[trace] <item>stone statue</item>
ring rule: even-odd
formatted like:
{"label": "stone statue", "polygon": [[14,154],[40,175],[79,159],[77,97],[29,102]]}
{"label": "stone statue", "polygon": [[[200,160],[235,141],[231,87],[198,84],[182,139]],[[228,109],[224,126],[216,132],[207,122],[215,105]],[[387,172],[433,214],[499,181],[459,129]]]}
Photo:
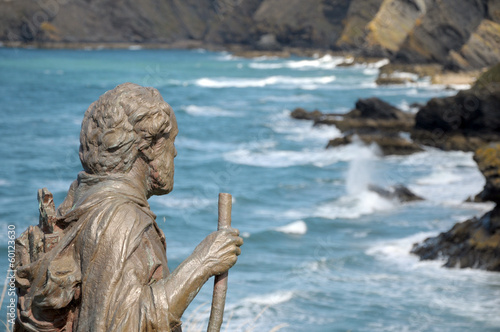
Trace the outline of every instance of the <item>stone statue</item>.
{"label": "stone statue", "polygon": [[237,229],[229,228],[212,233],[197,246],[192,254],[171,273],[167,266],[165,236],[156,223],[147,201],[150,196],[167,194],[173,189],[174,159],[177,153],[174,143],[178,130],[174,112],[156,89],[125,83],[105,93],[86,110],[82,125],[79,156],[84,170],[72,184],[64,201],[56,211],[51,193],[44,189],[39,191],[40,222],[38,226],[32,226],[17,239],[16,253],[18,297],[17,319],[14,331],[79,331],[83,332],[138,331],[181,331],[181,316],[206,281],[212,276],[224,273],[235,264],[243,242]]}

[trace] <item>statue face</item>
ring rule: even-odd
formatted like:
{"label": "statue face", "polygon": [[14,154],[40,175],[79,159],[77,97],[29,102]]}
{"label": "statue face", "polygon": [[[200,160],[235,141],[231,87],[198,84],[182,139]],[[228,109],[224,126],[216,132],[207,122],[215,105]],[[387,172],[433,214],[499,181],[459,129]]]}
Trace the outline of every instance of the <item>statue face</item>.
{"label": "statue face", "polygon": [[167,194],[172,191],[174,182],[174,159],[177,155],[177,151],[174,144],[175,138],[178,133],[178,129],[176,119],[173,111],[171,114],[172,128],[169,134],[167,134],[158,140],[153,148],[155,157],[150,163],[150,195],[162,195]]}

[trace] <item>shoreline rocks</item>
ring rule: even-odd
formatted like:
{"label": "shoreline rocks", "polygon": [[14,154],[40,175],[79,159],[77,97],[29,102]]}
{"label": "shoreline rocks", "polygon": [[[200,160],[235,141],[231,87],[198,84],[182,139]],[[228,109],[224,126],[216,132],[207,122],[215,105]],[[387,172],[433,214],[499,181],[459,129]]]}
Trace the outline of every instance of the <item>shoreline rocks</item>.
{"label": "shoreline rocks", "polygon": [[420,146],[398,135],[392,134],[385,134],[378,132],[380,133],[362,134],[352,134],[330,140],[325,148],[332,148],[353,143],[356,137],[361,141],[367,145],[376,144],[384,156],[393,155],[409,155],[418,152],[422,152],[423,150]]}
{"label": "shoreline rocks", "polygon": [[500,271],[500,208],[495,208],[494,210],[487,213],[480,218],[473,218],[461,223],[457,223],[451,230],[442,233],[435,237],[429,238],[419,244],[415,244],[412,249],[411,253],[419,256],[421,260],[445,260],[444,267],[453,268],[470,268],[481,269],[491,271]]}
{"label": "shoreline rocks", "polygon": [[412,139],[416,142],[446,150],[474,151],[480,147],[490,142],[500,141],[500,94],[500,63],[480,76],[475,84],[471,89],[458,92],[455,96],[443,98],[433,98],[417,112],[415,119],[415,127],[412,133]]}
{"label": "shoreline rocks", "polygon": [[477,150],[474,156],[480,170],[486,179],[484,190],[475,198],[482,201],[488,200],[497,203],[496,207],[478,219],[474,218],[455,224],[452,229],[437,236],[429,238],[419,244],[415,244],[410,252],[418,256],[423,260],[445,259],[445,267],[474,268],[500,272],[500,207],[498,203],[500,203],[500,144],[491,144]]}
{"label": "shoreline rocks", "polygon": [[345,136],[333,139],[328,142],[326,148],[333,148],[338,146],[350,144],[357,138],[366,144],[377,144],[384,155],[408,155],[414,153],[423,151],[423,149],[417,144],[404,137],[403,133],[407,133],[414,127],[414,114],[406,113],[391,105],[377,98],[369,98],[365,99],[359,99],[356,103],[355,108],[346,114],[324,114],[317,110],[309,112],[301,108],[296,109],[290,114],[293,118],[297,119],[314,121],[314,126],[323,125],[335,125]]}
{"label": "shoreline rocks", "polygon": [[406,64],[390,63],[381,67],[376,83],[379,85],[388,85],[401,84],[416,83],[420,81],[429,80],[433,84],[449,86],[461,86],[474,84],[476,80],[483,70],[474,70],[468,69],[451,71],[446,69],[441,64]]}

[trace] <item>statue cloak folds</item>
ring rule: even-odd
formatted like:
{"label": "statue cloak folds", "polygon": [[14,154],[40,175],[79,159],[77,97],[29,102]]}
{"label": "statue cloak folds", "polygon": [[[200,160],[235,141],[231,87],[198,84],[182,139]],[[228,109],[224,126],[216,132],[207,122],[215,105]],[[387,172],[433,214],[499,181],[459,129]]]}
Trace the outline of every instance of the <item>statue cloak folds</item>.
{"label": "statue cloak folds", "polygon": [[[158,227],[146,200],[134,187],[118,176],[114,176],[111,186],[106,179],[82,172],[72,185],[67,198],[58,210],[58,222],[64,233],[55,247],[29,265],[28,259],[33,258],[36,233],[32,227],[18,239],[18,268],[17,279],[20,289],[18,311],[18,320],[15,331],[161,331],[181,331],[179,318],[169,315],[167,298],[163,282],[169,273],[165,254],[166,246],[164,234]],[[75,207],[66,212],[67,207]]]}

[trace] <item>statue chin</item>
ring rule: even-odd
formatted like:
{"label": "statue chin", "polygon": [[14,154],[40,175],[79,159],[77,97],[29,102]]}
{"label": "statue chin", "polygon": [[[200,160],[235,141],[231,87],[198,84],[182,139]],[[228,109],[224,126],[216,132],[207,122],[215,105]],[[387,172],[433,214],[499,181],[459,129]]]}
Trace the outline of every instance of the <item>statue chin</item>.
{"label": "statue chin", "polygon": [[166,184],[163,186],[154,186],[154,188],[150,191],[152,197],[154,195],[157,196],[165,195],[169,193],[173,190],[173,182],[169,182],[171,183]]}

